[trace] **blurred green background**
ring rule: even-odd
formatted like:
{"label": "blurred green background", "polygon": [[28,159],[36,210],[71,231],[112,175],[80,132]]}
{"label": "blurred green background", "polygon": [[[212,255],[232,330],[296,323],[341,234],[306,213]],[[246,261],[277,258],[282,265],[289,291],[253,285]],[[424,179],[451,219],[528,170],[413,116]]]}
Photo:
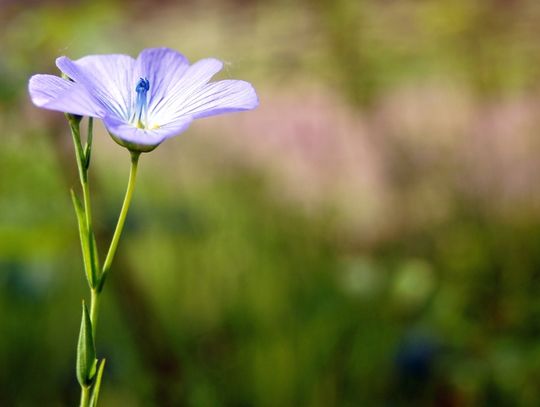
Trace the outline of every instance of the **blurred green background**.
{"label": "blurred green background", "polygon": [[[57,73],[53,60],[62,54],[74,58],[97,53],[137,53],[145,47],[166,46],[182,51],[192,61],[212,55],[227,62],[220,78],[240,78],[254,83],[262,103],[256,111],[200,120],[185,133],[142,157],[136,194],[102,306],[97,344],[99,356],[107,358],[101,406],[540,406],[540,53],[540,3],[535,0],[357,0],[51,1],[2,1],[0,8],[0,406],[74,406],[80,396],[74,368],[81,299],[87,295],[74,215],[67,190],[78,183],[68,128],[62,114],[38,110],[28,101],[27,80],[33,73]],[[129,155],[97,125],[92,166],[93,199],[101,246],[108,244],[128,177]]]}

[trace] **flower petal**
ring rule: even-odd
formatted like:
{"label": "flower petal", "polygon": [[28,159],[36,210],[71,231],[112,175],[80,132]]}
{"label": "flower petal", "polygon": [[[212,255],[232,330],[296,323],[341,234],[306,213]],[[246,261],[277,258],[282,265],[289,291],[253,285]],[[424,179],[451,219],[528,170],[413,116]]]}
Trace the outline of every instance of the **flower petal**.
{"label": "flower petal", "polygon": [[109,55],[92,55],[73,61],[66,57],[61,57],[56,60],[58,68],[76,82],[84,86],[101,104],[107,111],[114,114],[120,118],[128,119],[134,102],[135,94],[135,82],[137,78],[133,78],[134,65],[135,61],[132,57],[126,55],[116,54]]}
{"label": "flower petal", "polygon": [[135,66],[135,79],[142,78],[147,78],[150,84],[149,99],[150,110],[161,102],[168,93],[181,79],[189,68],[189,62],[185,56],[175,50],[167,48],[150,48],[142,51],[137,58]]}
{"label": "flower petal", "polygon": [[237,80],[225,80],[207,84],[194,93],[177,105],[172,117],[191,116],[194,118],[200,118],[224,113],[248,110],[253,109],[258,106],[259,102],[255,91],[252,85],[248,82]]}
{"label": "flower petal", "polygon": [[119,119],[114,116],[108,116],[103,119],[104,124],[111,135],[116,142],[132,150],[145,152],[146,151],[151,151],[166,139],[177,135],[186,130],[192,121],[192,117],[182,117],[177,120],[155,129],[141,129],[134,126],[132,124]]}
{"label": "flower petal", "polygon": [[[198,61],[185,70],[181,77],[171,82],[164,94],[157,97],[152,100],[149,106],[149,113],[153,121],[161,123],[167,122],[174,118],[174,112],[193,94],[209,82],[213,76],[222,69],[223,63],[217,59],[211,58],[207,58]],[[167,76],[167,71],[165,68],[160,74],[163,76]]]}
{"label": "flower petal", "polygon": [[101,105],[95,101],[82,85],[70,81],[56,76],[39,74],[31,77],[29,83],[29,92],[32,101],[36,106],[53,110],[84,116],[102,117],[103,111]]}

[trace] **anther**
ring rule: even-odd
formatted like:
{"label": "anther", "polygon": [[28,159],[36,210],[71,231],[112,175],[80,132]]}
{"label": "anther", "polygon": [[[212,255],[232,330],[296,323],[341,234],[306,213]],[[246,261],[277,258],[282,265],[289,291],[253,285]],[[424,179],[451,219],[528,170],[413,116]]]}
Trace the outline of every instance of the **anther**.
{"label": "anther", "polygon": [[133,120],[137,127],[144,128],[147,121],[147,93],[150,87],[148,79],[141,77],[138,82],[136,88],[137,96],[135,110],[135,114]]}

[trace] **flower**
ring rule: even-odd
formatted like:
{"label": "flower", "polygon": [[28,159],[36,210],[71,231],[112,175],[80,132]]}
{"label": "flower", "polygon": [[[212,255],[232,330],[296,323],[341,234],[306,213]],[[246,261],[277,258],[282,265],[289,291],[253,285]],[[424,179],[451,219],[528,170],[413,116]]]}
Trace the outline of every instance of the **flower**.
{"label": "flower", "polygon": [[87,56],[74,61],[64,56],[58,58],[55,63],[68,79],[52,75],[40,74],[31,77],[29,83],[30,96],[35,106],[77,115],[100,118],[114,140],[121,145],[133,151],[151,151],[166,139],[185,131],[194,119],[225,113],[254,109],[258,104],[258,98],[251,84],[240,80],[224,80],[209,82],[212,77],[223,68],[223,62],[212,58],[203,59],[191,65],[183,54],[168,48],[150,48],[142,51],[135,60],[132,56],[116,54]]}

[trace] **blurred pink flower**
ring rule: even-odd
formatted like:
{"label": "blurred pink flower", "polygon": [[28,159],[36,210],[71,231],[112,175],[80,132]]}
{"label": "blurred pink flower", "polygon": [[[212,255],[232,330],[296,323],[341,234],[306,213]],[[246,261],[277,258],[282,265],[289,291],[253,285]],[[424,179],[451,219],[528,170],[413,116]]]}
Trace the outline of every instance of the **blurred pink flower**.
{"label": "blurred pink flower", "polygon": [[538,210],[536,203],[540,197],[536,187],[540,182],[540,164],[536,156],[540,123],[537,118],[538,100],[527,97],[495,102],[477,101],[469,90],[454,83],[428,83],[398,88],[381,97],[376,107],[369,110],[353,109],[326,89],[314,88],[266,95],[265,102],[256,112],[224,121],[218,119],[205,123],[208,133],[230,132],[227,137],[216,136],[212,141],[223,140],[221,148],[232,153],[235,160],[267,174],[273,196],[297,204],[315,216],[329,215],[341,231],[355,240],[371,242],[408,229],[424,228],[456,216],[464,202],[474,202],[478,209],[493,210]]}

